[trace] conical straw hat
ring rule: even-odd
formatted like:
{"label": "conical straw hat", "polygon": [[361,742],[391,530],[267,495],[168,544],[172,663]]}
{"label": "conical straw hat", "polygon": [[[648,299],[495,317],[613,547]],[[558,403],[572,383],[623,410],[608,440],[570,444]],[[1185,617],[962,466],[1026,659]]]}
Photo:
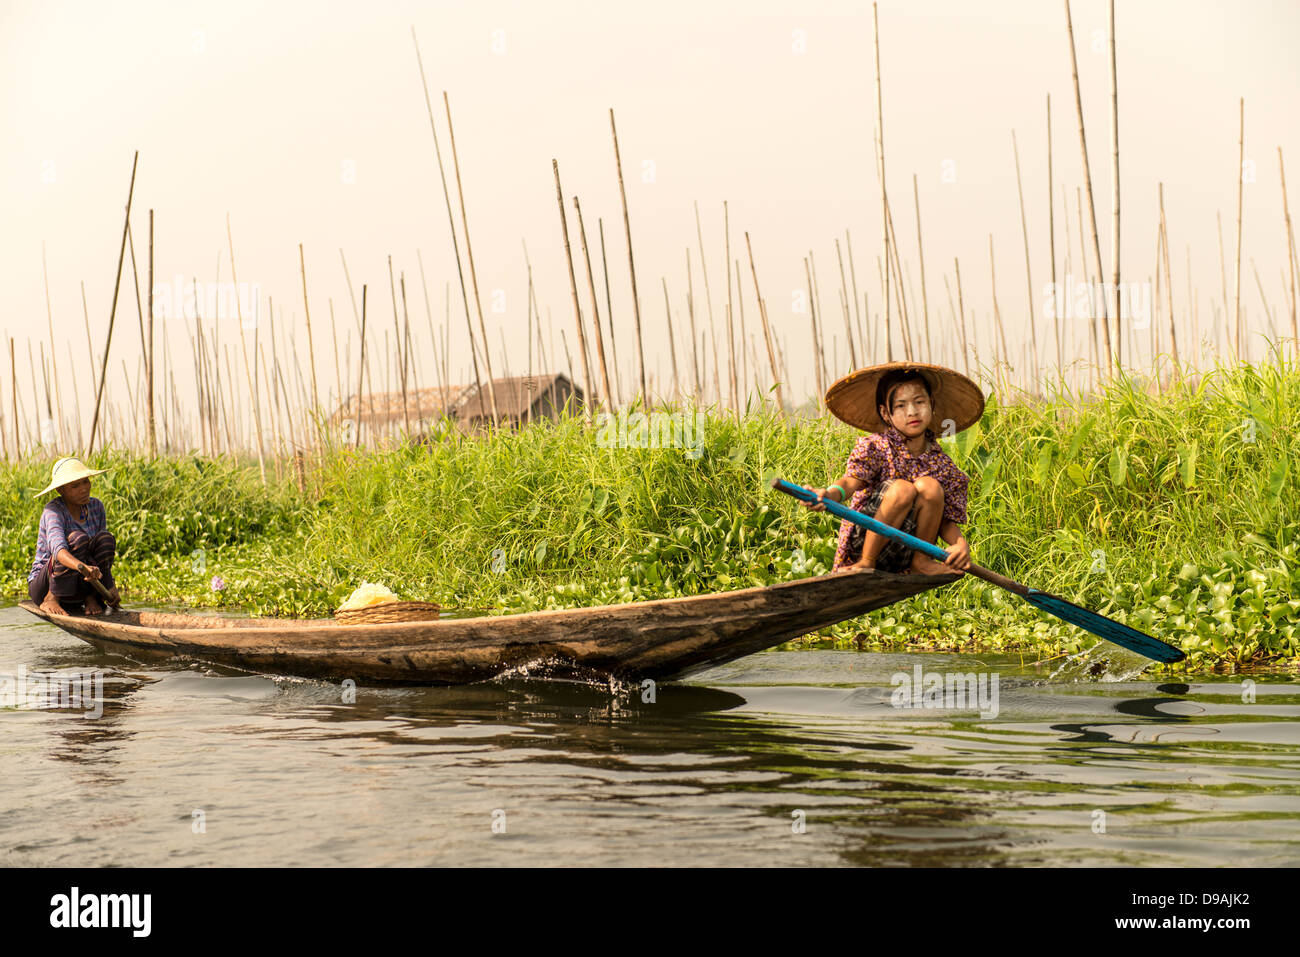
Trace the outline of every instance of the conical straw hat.
{"label": "conical straw hat", "polygon": [[86,477],[102,474],[107,469],[92,469],[83,464],[80,460],[70,457],[64,457],[56,461],[53,467],[51,481],[47,487],[36,494],[36,497],[41,497],[62,486]]}
{"label": "conical straw hat", "polygon": [[889,362],[854,371],[831,385],[825,396],[826,406],[836,417],[849,424],[867,431],[880,432],[888,428],[877,412],[885,397],[878,395],[878,386],[888,373],[896,371],[916,371],[921,373],[929,384],[933,403],[933,415],[931,427],[936,434],[945,434],[945,421],[952,420],[954,432],[959,432],[978,422],[984,412],[985,398],[979,386],[968,377],[951,369],[934,364],[911,362]]}

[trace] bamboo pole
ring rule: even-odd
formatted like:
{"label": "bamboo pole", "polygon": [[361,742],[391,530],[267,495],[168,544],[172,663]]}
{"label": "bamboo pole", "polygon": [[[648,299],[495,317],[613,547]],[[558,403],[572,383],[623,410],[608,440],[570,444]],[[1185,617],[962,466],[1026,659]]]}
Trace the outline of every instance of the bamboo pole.
{"label": "bamboo pole", "polygon": [[[226,413],[226,421],[228,441],[233,453],[238,448],[242,446],[243,436],[240,430],[242,423],[236,390],[231,385],[230,390],[230,406]],[[229,346],[227,345],[223,350],[227,374],[226,381],[229,383],[233,381],[233,373],[231,367]]]}
{"label": "bamboo pole", "polygon": [[134,184],[138,162],[138,149],[134,157],[120,249],[110,316],[109,326],[101,369],[87,451],[88,456],[93,454],[97,426],[104,388],[107,378],[108,353],[114,324],[116,308],[120,287],[121,276],[130,223],[130,212],[133,196]]}
{"label": "bamboo pole", "polygon": [[585,227],[578,198],[575,194],[573,201],[578,221],[580,239],[586,270],[589,293],[591,300],[596,352],[599,360],[603,393],[606,405],[610,410],[614,409],[614,394],[611,385],[606,358],[600,315],[592,265],[585,233]]}
{"label": "bamboo pole", "polygon": [[[49,437],[51,443],[59,441],[59,435],[53,429],[55,422],[55,413],[49,397],[49,370],[45,365],[45,344],[43,341],[40,345],[40,380],[45,387],[45,418],[51,426]],[[28,342],[30,349],[31,338]],[[1255,277],[1258,278],[1258,272]]]}
{"label": "bamboo pole", "polygon": [[635,325],[638,349],[638,360],[643,404],[648,402],[642,327],[633,254],[633,249],[627,201],[616,130],[614,112],[611,107],[610,112],[611,131],[612,135],[628,251]]}
{"label": "bamboo pole", "polygon": [[1175,369],[1175,375],[1181,378],[1181,369],[1179,357],[1175,319],[1172,300],[1172,288],[1173,282],[1169,259],[1169,244],[1163,198],[1163,184],[1159,183],[1158,189],[1160,216],[1160,229],[1164,247],[1163,260],[1166,279],[1166,289],[1170,328],[1171,346]]}
{"label": "bamboo pole", "polygon": [[445,403],[448,399],[447,391],[449,384],[445,379],[444,368],[439,361],[437,336],[432,318],[431,303],[428,295],[426,278],[420,251],[417,248],[417,260],[419,268],[423,295],[426,308],[426,315],[430,333],[433,356],[433,362],[439,388],[439,399],[437,406],[436,415],[442,416]]}
{"label": "bamboo pole", "polygon": [[149,212],[148,281],[147,291],[148,341],[145,366],[148,436],[150,455],[156,457],[157,453],[157,446],[154,407],[154,266],[154,211],[151,207]]}
{"label": "bamboo pole", "polygon": [[[571,382],[575,381],[575,376],[572,357],[563,328],[561,328],[560,333],[569,371],[569,377]],[[587,399],[584,395],[584,409],[587,405]],[[549,322],[549,312],[548,314],[548,324]]]}
{"label": "bamboo pole", "polygon": [[1297,326],[1297,307],[1295,247],[1293,230],[1286,188],[1282,148],[1278,146],[1278,154],[1285,227],[1284,247],[1286,251],[1290,278],[1290,315],[1292,328],[1293,350],[1300,351],[1300,330]]}
{"label": "bamboo pole", "polygon": [[[71,389],[74,399],[74,405],[76,416],[76,429],[77,443],[79,447],[83,430],[79,401],[79,390],[74,387]],[[69,368],[71,371],[73,384],[77,379],[70,341],[65,341],[65,346],[67,350],[69,359]],[[3,428],[0,426],[0,436],[3,436]]]}
{"label": "bamboo pole", "polygon": [[327,301],[330,317],[331,340],[336,376],[336,400],[340,404],[343,400],[342,385],[342,370],[339,362],[336,320],[331,297],[327,297]]}
{"label": "bamboo pole", "polygon": [[778,370],[777,361],[769,322],[763,299],[759,289],[753,253],[748,231],[744,232],[745,240],[762,325],[777,398],[778,408],[781,415],[785,415],[785,404],[781,376]]}
{"label": "bamboo pole", "polygon": [[[532,279],[532,271],[525,241],[523,245],[529,280],[529,295],[536,324],[538,350],[542,365],[548,372],[552,371],[551,364],[548,360],[544,345],[541,326],[541,313],[536,297],[535,284]],[[608,302],[608,276],[606,272],[606,280],[607,300]],[[552,337],[552,358],[554,358],[553,341]],[[612,333],[612,317],[611,319],[611,337]],[[623,402],[620,397],[619,402]]]}
{"label": "bamboo pole", "polygon": [[698,405],[701,400],[702,389],[700,359],[699,354],[699,342],[697,336],[694,308],[693,283],[689,246],[686,246],[687,289],[687,304],[692,346],[692,366],[694,390],[694,402]]}
{"label": "bamboo pole", "polygon": [[803,258],[808,289],[812,338],[812,345],[814,353],[814,367],[817,392],[817,403],[820,408],[826,390],[822,358],[823,344],[820,338],[816,318],[817,311],[814,294],[812,274],[808,256]]}
{"label": "bamboo pole", "polygon": [[[992,301],[996,327],[1001,343],[1003,361],[1009,369],[1011,364],[1009,351],[996,294],[996,279],[994,259],[993,237],[990,232],[989,239]],[[995,362],[997,353],[995,348]]]}
{"label": "bamboo pole", "polygon": [[[694,201],[694,206],[697,229],[697,237],[701,267],[706,295],[706,304],[710,333],[710,339],[714,349],[714,360],[716,365],[718,361],[716,345],[716,335],[714,315],[712,308],[711,293],[707,270],[707,259],[702,234],[702,229],[698,201]],[[728,280],[730,284],[730,261],[728,248],[728,258],[723,266],[728,270]],[[721,392],[718,396],[718,404],[722,403]],[[718,371],[715,364],[715,378]],[[726,205],[724,200],[724,213]]]}
{"label": "bamboo pole", "polygon": [[729,213],[728,202],[724,200],[723,204],[724,218],[724,263],[728,276],[727,311],[727,334],[729,351],[730,371],[731,404],[733,415],[739,418],[739,391],[737,379],[734,327],[735,308],[733,303],[731,265],[729,235]]}
{"label": "bamboo pole", "polygon": [[1112,278],[1114,289],[1114,313],[1117,333],[1115,362],[1118,367],[1122,360],[1120,345],[1123,336],[1119,335],[1123,321],[1120,307],[1121,301],[1121,210],[1117,84],[1115,29],[1115,0],[1108,0],[1109,63],[1111,119],[1112,173],[1112,246],[1111,250]]}
{"label": "bamboo pole", "polygon": [[[734,276],[737,294],[736,298],[739,314],[741,357],[739,377],[739,394],[744,396],[746,408],[748,408],[749,394],[749,375],[748,370],[751,366],[744,347],[744,343],[750,340],[746,331],[743,286],[743,275],[738,258],[734,263]],[[757,373],[758,365],[756,361],[752,364]],[[783,379],[788,382],[788,375],[783,375]]]}
{"label": "bamboo pole", "polygon": [[557,203],[560,215],[566,261],[571,291],[571,296],[583,370],[584,408],[589,417],[591,408],[600,402],[592,372],[582,316],[565,211],[560,176],[558,170],[558,161],[553,158],[553,172],[556,189]]}
{"label": "bamboo pole", "polygon": [[21,446],[18,428],[20,422],[18,411],[16,365],[15,359],[14,340],[12,335],[9,339],[9,348],[11,364],[11,397],[13,417],[13,428],[15,459],[19,459],[21,455]]}
{"label": "bamboo pole", "polygon": [[81,298],[83,306],[83,318],[85,330],[89,362],[89,370],[92,376],[96,365],[93,348],[93,341],[89,324],[87,300],[85,290],[84,278],[80,283]]}
{"label": "bamboo pole", "polygon": [[[1159,353],[1160,340],[1159,329],[1160,322],[1161,278],[1163,269],[1162,258],[1162,251],[1164,247],[1165,235],[1160,220],[1157,218],[1155,257],[1155,289],[1152,312],[1151,333],[1152,344],[1151,357],[1154,367]],[[1131,353],[1136,362],[1136,350]],[[1157,383],[1159,386],[1159,377],[1157,369]]]}
{"label": "bamboo pole", "polygon": [[528,280],[528,287],[526,299],[526,334],[528,342],[527,351],[527,370],[525,383],[527,391],[527,403],[523,415],[524,421],[528,424],[532,424],[532,413],[537,397],[536,380],[534,376],[533,343],[533,321],[532,298],[533,293],[531,271],[529,269]]}
{"label": "bamboo pole", "polygon": [[[259,329],[255,329],[254,342],[254,366],[253,370],[255,389],[259,384],[257,379],[259,362],[262,375],[261,381],[265,383],[269,406],[268,411],[275,434],[274,439],[274,463],[277,483],[281,476],[281,461],[284,449],[283,434],[279,404],[279,397],[265,361],[265,349],[259,346]],[[268,319],[273,363],[272,368],[278,368],[278,359],[275,335],[275,320],[273,302],[268,296]]]}
{"label": "bamboo pole", "polygon": [[[1216,209],[1216,222],[1218,238],[1221,278],[1221,290],[1223,313],[1226,317],[1229,302],[1228,289],[1226,281],[1226,264],[1221,221],[1221,212]],[[1216,349],[1218,345],[1218,330],[1216,321],[1215,340]]]}
{"label": "bamboo pole", "polygon": [[[31,340],[29,336],[26,341],[29,358],[28,366],[31,379],[32,390],[33,410],[37,418],[36,433],[38,444],[43,448],[46,444],[44,431],[39,420],[40,416],[40,394],[35,377],[36,365],[31,348]],[[50,418],[47,413],[46,419]]]}
{"label": "bamboo pole", "polygon": [[[871,364],[870,340],[866,326],[863,321],[862,310],[858,310],[858,290],[849,230],[846,227],[846,249],[849,260],[849,274],[852,285],[854,305],[854,314],[859,336],[859,343],[864,360],[864,364]],[[864,290],[863,297],[865,303],[866,294]]]}
{"label": "bamboo pole", "polygon": [[[363,284],[360,333],[360,350],[358,376],[357,405],[357,415],[353,446],[355,448],[359,447],[362,424],[362,396],[364,392],[366,366],[365,359],[366,329],[367,317],[366,313],[367,285]],[[372,403],[372,427],[374,422],[373,403]]]}
{"label": "bamboo pole", "polygon": [[900,326],[907,361],[913,361],[913,338],[907,306],[903,293],[903,277],[898,256],[898,245],[893,226],[891,206],[886,199],[885,206],[886,229],[890,239],[887,247],[888,257],[886,264],[886,279],[891,266],[896,280],[895,287],[896,300],[899,306]]}
{"label": "bamboo pole", "polygon": [[917,174],[913,173],[914,201],[916,215],[918,250],[920,274],[921,293],[923,308],[927,356],[934,352],[928,311],[928,295],[926,285],[921,223],[921,217],[919,207],[919,191]]}
{"label": "bamboo pole", "polygon": [[[406,365],[410,366],[409,374],[414,386],[413,392],[415,405],[416,425],[418,429],[422,429],[423,415],[418,373],[418,366],[411,354],[412,337],[411,333],[407,298],[403,273],[399,277],[399,287],[401,292],[403,324],[405,340],[405,357],[403,361],[403,374],[407,374]],[[507,378],[509,373],[507,365]],[[503,362],[505,357],[503,353]]]}
{"label": "bamboo pole", "polygon": [[308,342],[309,362],[311,374],[312,392],[312,404],[315,409],[320,408],[313,338],[308,300],[303,244],[299,242],[300,264],[300,271],[302,280],[303,298]]}
{"label": "bamboo pole", "polygon": [[[391,255],[387,255],[388,270],[390,275],[390,292],[392,303],[394,326],[394,343],[401,365],[398,376],[402,399],[403,424],[407,434],[411,432],[408,398],[407,379],[405,357],[402,350],[402,331],[398,313],[396,292]],[[484,343],[484,352],[488,351],[485,338]]]}
{"label": "bamboo pole", "polygon": [[969,349],[967,337],[967,330],[964,311],[964,305],[962,287],[960,275],[959,261],[955,256],[954,263],[958,296],[958,315],[960,323],[963,363],[963,368],[966,375],[970,375],[969,360]]}
{"label": "bamboo pole", "polygon": [[848,278],[845,271],[843,257],[838,238],[836,238],[835,244],[839,269],[841,277],[841,304],[846,331],[851,369],[858,369],[857,354],[854,341],[853,329],[848,301]]}
{"label": "bamboo pole", "polygon": [[207,418],[203,390],[204,379],[203,377],[202,344],[201,332],[197,333],[190,329],[187,317],[181,309],[181,316],[191,345],[196,402],[196,412],[199,424],[199,449],[205,455],[209,454],[209,446],[207,434]]}
{"label": "bamboo pole", "polygon": [[[350,277],[350,273],[347,266],[344,252],[341,247],[339,251],[349,294],[350,301],[354,315],[354,323],[360,331],[361,317],[357,305],[353,287]],[[373,374],[367,369],[367,378],[373,382]]]}
{"label": "bamboo pole", "polygon": [[[42,267],[44,287],[47,310],[47,319],[51,348],[50,362],[54,381],[58,383],[58,378],[54,336],[52,322],[52,305],[49,291],[45,241],[42,241]],[[60,427],[60,439],[65,448],[68,444],[64,410],[62,404],[62,390],[56,387],[55,391]],[[74,377],[69,382],[76,382]]]}
{"label": "bamboo pole", "polygon": [[[598,217],[598,229],[600,240],[602,267],[602,274],[607,306],[606,314],[609,326],[611,353],[614,370],[614,399],[616,407],[622,407],[623,401],[620,367],[617,357],[615,329],[605,242],[603,230],[603,219]],[[531,270],[530,273],[530,294],[535,312],[536,308],[535,293],[531,284]],[[538,321],[539,334],[538,338],[539,350],[541,345],[540,326],[540,315]]]}
{"label": "bamboo pole", "polygon": [[1031,380],[1036,391],[1040,377],[1039,366],[1039,356],[1036,332],[1037,320],[1034,302],[1029,242],[1027,228],[1027,219],[1025,210],[1021,175],[1015,131],[1012,129],[1012,135],[1019,204],[1021,217],[1026,269],[1028,316],[1031,334],[1032,358]]}
{"label": "bamboo pole", "polygon": [[[886,308],[884,325],[886,354],[886,362],[894,362],[892,335],[888,319],[888,308]],[[876,257],[879,282],[883,292],[887,287],[887,282],[881,256]]]}
{"label": "bamboo pole", "polygon": [[[873,2],[872,7],[876,105],[876,130],[874,135],[876,150],[877,170],[880,189],[882,244],[884,266],[882,274],[882,290],[885,312],[884,319],[888,343],[890,322],[889,277],[889,233],[883,137],[883,105],[880,60],[878,17],[878,4]],[[889,360],[892,361],[892,346],[889,355]],[[910,345],[908,359],[910,360]]]}
{"label": "bamboo pole", "polygon": [[665,303],[668,337],[670,348],[670,356],[672,368],[673,396],[673,403],[680,401],[680,383],[671,310],[669,296],[666,284],[666,277],[661,277]]}
{"label": "bamboo pole", "polygon": [[[1096,383],[1096,374],[1101,366],[1101,356],[1100,331],[1096,318],[1095,285],[1089,272],[1087,248],[1084,242],[1082,207],[1082,189],[1076,186],[1076,223],[1079,236],[1081,260],[1088,289],[1091,322],[1089,344],[1093,364],[1091,376],[1094,387]],[[1103,309],[1106,303],[1103,296]],[[1097,260],[1099,269],[1101,260]]]}
{"label": "bamboo pole", "polygon": [[864,354],[868,365],[874,363],[878,344],[878,340],[873,334],[873,324],[869,321],[871,316],[869,301],[869,293],[864,289],[862,293],[863,305],[858,317],[859,335],[859,341],[864,344]]}
{"label": "bamboo pole", "polygon": [[[456,236],[454,215],[446,179],[445,171],[433,117],[432,108],[414,27],[412,27],[412,35],[431,129],[449,223],[460,285],[469,335],[473,368],[480,411],[482,410],[482,380],[480,376],[474,337],[470,315],[468,295],[459,247]],[[489,389],[494,428],[497,422],[495,395],[492,389],[490,366],[488,369]],[[486,354],[488,346],[484,335],[484,350]],[[373,390],[373,376],[371,380]]]}
{"label": "bamboo pole", "polygon": [[[1252,271],[1257,284],[1257,288],[1259,292],[1266,317],[1272,323],[1271,312],[1258,272],[1253,256],[1251,260]],[[1274,341],[1277,337],[1276,329],[1274,325]],[[48,395],[47,397],[47,407],[48,405]]]}
{"label": "bamboo pole", "polygon": [[485,369],[487,374],[489,403],[491,404],[494,427],[499,424],[499,413],[495,393],[489,343],[482,311],[477,280],[460,172],[447,92],[443,90],[443,95],[448,126],[449,139],[462,217],[462,226],[479,324],[479,330],[482,337]]}
{"label": "bamboo pole", "polygon": [[443,338],[444,381],[450,386],[450,333],[451,329],[450,312],[450,282],[445,283]]}
{"label": "bamboo pole", "polygon": [[813,316],[814,323],[817,327],[817,342],[819,343],[817,357],[823,383],[829,378],[826,366],[825,351],[825,322],[820,300],[819,285],[815,268],[815,258],[811,249],[805,265],[806,273],[811,270],[810,296],[815,302],[815,310]]}
{"label": "bamboo pole", "polygon": [[[1052,150],[1050,92],[1046,99],[1047,161],[1047,174],[1049,225],[1049,255],[1051,271],[1051,289],[1053,301],[1054,328],[1058,359],[1058,376],[1064,377],[1061,306],[1066,298],[1059,295],[1055,250],[1054,211],[1052,161]],[[1064,204],[1064,185],[1062,185],[1063,199]],[[1067,229],[1067,247],[1068,245],[1068,227]]]}
{"label": "bamboo pole", "polygon": [[[247,382],[251,399],[257,444],[259,469],[262,485],[266,485],[264,443],[257,388],[255,383],[256,369],[249,365],[246,340],[242,321],[242,306],[240,301],[233,249],[233,239],[228,212],[226,218],[229,249],[231,258],[232,280],[235,292],[234,298],[236,303],[240,342],[243,355]],[[254,353],[257,349],[258,321],[254,317]]]}
{"label": "bamboo pole", "polygon": [[[1103,275],[1095,208],[1087,149],[1077,64],[1070,11],[1070,0],[1064,0],[1076,110],[1082,158],[1085,187],[1089,202],[1089,221],[1095,261],[1097,265],[1096,275],[1099,282]],[[1111,334],[1106,297],[1102,295],[1102,326],[1104,330],[1107,378],[1112,374],[1113,352],[1111,342]],[[1095,306],[1092,311],[1093,334],[1095,339],[1097,318]]]}
{"label": "bamboo pole", "polygon": [[1236,171],[1237,185],[1237,221],[1234,278],[1233,316],[1235,332],[1235,342],[1238,359],[1243,351],[1243,327],[1240,309],[1240,294],[1242,233],[1244,142],[1244,96],[1239,101],[1239,160]]}

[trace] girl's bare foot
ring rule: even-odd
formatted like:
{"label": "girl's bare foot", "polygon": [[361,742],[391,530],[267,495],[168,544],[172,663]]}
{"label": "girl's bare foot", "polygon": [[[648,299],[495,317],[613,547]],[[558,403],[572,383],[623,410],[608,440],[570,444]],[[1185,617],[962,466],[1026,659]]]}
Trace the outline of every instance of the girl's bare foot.
{"label": "girl's bare foot", "polygon": [[918,553],[914,553],[911,564],[908,570],[910,573],[917,574],[935,575],[951,573],[955,570],[942,563],[936,561]]}
{"label": "girl's bare foot", "polygon": [[52,593],[48,593],[40,606],[42,610],[48,614],[65,616],[69,614],[61,605]]}
{"label": "girl's bare foot", "polygon": [[104,606],[100,600],[94,595],[88,595],[85,600],[84,605],[84,613],[88,616],[97,616],[102,614],[105,610]]}

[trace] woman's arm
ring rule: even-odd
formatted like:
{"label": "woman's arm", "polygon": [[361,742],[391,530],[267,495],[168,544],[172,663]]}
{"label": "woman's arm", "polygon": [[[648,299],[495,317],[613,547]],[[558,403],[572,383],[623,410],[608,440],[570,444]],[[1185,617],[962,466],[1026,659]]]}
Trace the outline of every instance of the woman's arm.
{"label": "woman's arm", "polygon": [[41,519],[46,525],[47,542],[56,561],[68,568],[76,571],[88,579],[98,579],[101,574],[97,567],[88,565],[73,556],[67,546],[67,540],[63,517],[59,508],[48,508]]}
{"label": "woman's arm", "polygon": [[88,580],[98,580],[103,574],[97,566],[89,565],[76,558],[65,546],[55,555],[55,559],[61,564],[80,573]]}

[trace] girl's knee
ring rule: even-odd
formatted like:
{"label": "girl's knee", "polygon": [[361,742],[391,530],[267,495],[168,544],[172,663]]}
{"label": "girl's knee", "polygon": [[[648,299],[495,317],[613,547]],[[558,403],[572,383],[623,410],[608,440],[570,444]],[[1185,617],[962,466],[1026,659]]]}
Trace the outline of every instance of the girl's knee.
{"label": "girl's knee", "polygon": [[925,501],[932,502],[942,502],[944,498],[943,486],[933,476],[922,476],[911,483],[918,497]]}
{"label": "girl's knee", "polygon": [[885,493],[886,497],[898,501],[910,502],[914,500],[918,491],[916,485],[910,482],[900,480],[896,480],[891,482]]}
{"label": "girl's knee", "polygon": [[79,529],[74,529],[66,536],[67,548],[75,554],[81,554],[86,552],[89,548],[91,544],[91,538]]}
{"label": "girl's knee", "polygon": [[116,542],[115,538],[110,531],[105,530],[98,533],[90,539],[90,543],[93,549],[97,552],[115,552]]}

